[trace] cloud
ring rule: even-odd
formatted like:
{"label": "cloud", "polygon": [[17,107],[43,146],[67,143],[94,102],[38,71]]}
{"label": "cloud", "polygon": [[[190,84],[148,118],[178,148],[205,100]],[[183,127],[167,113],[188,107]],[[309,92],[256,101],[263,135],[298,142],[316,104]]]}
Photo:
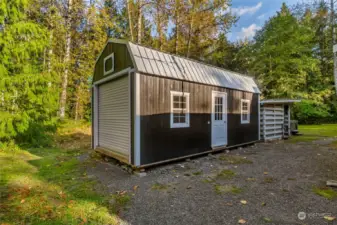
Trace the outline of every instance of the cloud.
{"label": "cloud", "polygon": [[257,19],[260,20],[264,20],[266,16],[266,14],[262,14],[258,16]]}
{"label": "cloud", "polygon": [[256,33],[256,31],[260,30],[261,28],[262,27],[258,26],[254,23],[255,24],[252,24],[248,27],[243,27],[242,26],[241,31],[239,35],[239,38],[244,39],[249,39],[253,37]]}
{"label": "cloud", "polygon": [[262,6],[262,2],[258,2],[257,5],[250,7],[246,6],[235,8],[231,8],[230,11],[234,14],[240,16],[247,14],[253,14],[259,10]]}

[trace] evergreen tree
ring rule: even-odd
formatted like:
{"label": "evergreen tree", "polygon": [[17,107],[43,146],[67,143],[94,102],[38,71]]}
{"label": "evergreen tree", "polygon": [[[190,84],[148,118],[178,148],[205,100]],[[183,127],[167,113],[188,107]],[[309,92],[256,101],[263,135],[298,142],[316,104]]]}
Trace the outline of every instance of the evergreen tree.
{"label": "evergreen tree", "polygon": [[318,64],[318,60],[312,57],[315,44],[313,41],[314,37],[313,31],[306,25],[299,22],[292,14],[287,6],[283,4],[281,9],[276,16],[272,17],[256,35],[252,53],[253,61],[252,70],[259,80],[261,84],[263,93],[266,97],[277,98],[290,98],[303,97],[307,86],[307,80],[311,73],[319,73]]}
{"label": "evergreen tree", "polygon": [[25,0],[20,0],[14,1],[8,0],[4,0],[4,4],[0,4],[0,87],[0,142],[6,141],[13,139],[23,142],[30,142],[36,145],[44,145],[46,140],[44,136],[49,127],[53,125],[55,113],[57,109],[57,94],[58,88],[54,85],[53,78],[50,74],[43,70],[43,52],[48,43],[48,32],[46,28],[28,19],[25,13],[27,6],[32,2]]}

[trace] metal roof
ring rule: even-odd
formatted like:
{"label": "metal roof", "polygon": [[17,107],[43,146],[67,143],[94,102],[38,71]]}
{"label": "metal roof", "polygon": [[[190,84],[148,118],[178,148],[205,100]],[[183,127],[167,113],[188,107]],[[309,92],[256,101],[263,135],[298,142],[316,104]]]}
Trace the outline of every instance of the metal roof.
{"label": "metal roof", "polygon": [[193,60],[178,56],[165,53],[149,48],[130,42],[128,42],[129,50],[135,64],[136,69],[140,72],[166,77],[206,84],[234,89],[256,93],[261,93],[255,81],[252,77],[242,75],[238,73],[230,71]]}
{"label": "metal roof", "polygon": [[264,99],[266,100],[261,100],[260,103],[261,104],[279,103],[290,103],[301,102],[301,100],[299,99]]}

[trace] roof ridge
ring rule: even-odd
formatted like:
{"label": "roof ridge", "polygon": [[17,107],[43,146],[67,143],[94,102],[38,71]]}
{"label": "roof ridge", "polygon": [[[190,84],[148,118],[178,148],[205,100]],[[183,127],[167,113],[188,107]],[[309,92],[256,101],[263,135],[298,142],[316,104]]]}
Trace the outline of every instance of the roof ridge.
{"label": "roof ridge", "polygon": [[[150,47],[144,46],[129,40],[128,42],[132,43],[132,44],[146,48],[166,54],[181,58],[187,60],[198,63],[215,68],[225,71],[226,71],[237,74],[237,75],[249,78],[256,79],[252,76],[244,74],[234,71],[229,70],[222,67],[216,66],[212,64],[201,61],[194,59],[179,55],[176,54],[163,51],[161,51],[157,49]],[[117,39],[112,40],[113,41]]]}

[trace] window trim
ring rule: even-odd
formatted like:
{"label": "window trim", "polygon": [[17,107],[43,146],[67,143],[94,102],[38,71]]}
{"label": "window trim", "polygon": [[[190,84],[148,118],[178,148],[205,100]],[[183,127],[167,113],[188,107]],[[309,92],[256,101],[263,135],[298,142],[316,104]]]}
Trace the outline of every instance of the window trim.
{"label": "window trim", "polygon": [[[170,110],[170,128],[185,128],[190,127],[190,116],[189,105],[190,93],[186,92],[170,91],[170,97],[171,101]],[[173,104],[173,97],[175,96],[186,96],[186,108],[185,119],[185,123],[173,123],[173,109],[174,111]]]}
{"label": "window trim", "polygon": [[[103,67],[104,72],[104,76],[113,72],[114,72],[114,53],[111,54],[104,58],[104,63],[103,65],[104,69]],[[108,59],[109,59],[112,58],[112,68],[108,71],[105,70],[105,64]]]}
{"label": "window trim", "polygon": [[[250,122],[250,100],[246,99],[241,99],[241,124],[249,124]],[[243,120],[243,111],[244,113],[243,107],[243,103],[246,102],[247,104],[247,120]]]}

